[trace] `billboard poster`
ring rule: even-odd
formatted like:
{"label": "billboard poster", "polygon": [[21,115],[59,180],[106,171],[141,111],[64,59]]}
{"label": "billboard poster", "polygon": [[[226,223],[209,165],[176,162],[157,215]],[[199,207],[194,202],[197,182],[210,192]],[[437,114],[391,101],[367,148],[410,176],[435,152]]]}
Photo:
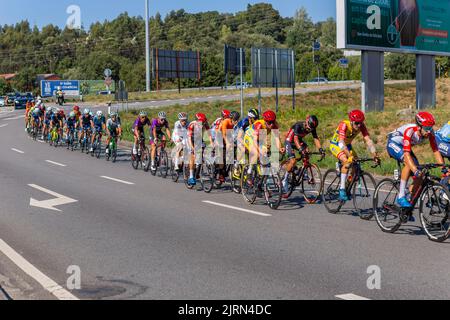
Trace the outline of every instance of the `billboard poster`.
{"label": "billboard poster", "polygon": [[78,80],[53,80],[49,81],[43,80],[41,83],[41,96],[45,98],[48,97],[54,97],[56,93],[58,87],[61,87],[62,91],[64,92],[65,96],[80,96],[80,84]]}
{"label": "billboard poster", "polygon": [[338,48],[408,53],[450,56],[450,42],[449,38],[450,28],[450,0],[337,0],[338,34]]}

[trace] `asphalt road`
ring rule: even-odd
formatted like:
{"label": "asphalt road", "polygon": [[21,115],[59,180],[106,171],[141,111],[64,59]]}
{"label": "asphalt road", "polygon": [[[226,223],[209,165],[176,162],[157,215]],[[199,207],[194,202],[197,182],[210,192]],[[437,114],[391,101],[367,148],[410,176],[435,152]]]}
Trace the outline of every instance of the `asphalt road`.
{"label": "asphalt road", "polygon": [[[47,299],[53,296],[5,255],[5,243],[40,272],[79,299],[336,299],[338,295],[354,295],[371,299],[450,299],[449,265],[450,261],[450,243],[438,244],[430,242],[416,224],[406,225],[399,233],[392,235],[383,234],[374,221],[366,222],[354,216],[349,208],[339,215],[328,214],[322,205],[307,205],[298,197],[286,203],[276,212],[259,203],[249,207],[240,196],[227,191],[214,191],[208,195],[201,191],[188,191],[181,182],[177,184],[132,169],[125,150],[116,165],[61,148],[56,149],[27,138],[20,113],[14,112],[0,115],[0,145],[2,149],[0,162],[0,283],[14,298],[31,299]],[[55,197],[42,189],[70,198],[76,202],[58,206],[56,211],[30,206],[30,197],[41,202]],[[81,290],[67,289],[68,268],[76,265],[81,271]],[[381,290],[368,290],[369,266],[379,266],[381,273]],[[233,206],[232,210],[219,205]]]}

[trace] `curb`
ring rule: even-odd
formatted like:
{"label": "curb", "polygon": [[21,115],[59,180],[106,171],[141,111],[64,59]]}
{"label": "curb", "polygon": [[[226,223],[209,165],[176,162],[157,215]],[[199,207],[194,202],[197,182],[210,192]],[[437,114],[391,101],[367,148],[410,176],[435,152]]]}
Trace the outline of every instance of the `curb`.
{"label": "curb", "polygon": [[0,301],[4,300],[8,301],[13,300],[12,298],[0,284]]}

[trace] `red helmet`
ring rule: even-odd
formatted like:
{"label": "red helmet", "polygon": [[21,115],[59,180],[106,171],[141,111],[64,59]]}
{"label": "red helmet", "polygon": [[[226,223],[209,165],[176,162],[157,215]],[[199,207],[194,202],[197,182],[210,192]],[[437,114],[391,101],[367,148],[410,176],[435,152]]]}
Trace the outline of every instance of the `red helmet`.
{"label": "red helmet", "polygon": [[59,110],[58,114],[62,115],[66,114],[64,112],[64,110],[60,109],[62,110]]}
{"label": "red helmet", "polygon": [[416,116],[416,123],[421,127],[433,127],[436,123],[434,117],[431,113],[427,112],[419,112]]}
{"label": "red helmet", "polygon": [[229,118],[230,118],[231,112],[231,111],[225,109],[225,110],[222,111],[222,118],[226,119]]}
{"label": "red helmet", "polygon": [[197,113],[195,116],[197,120],[198,121],[204,123],[208,122],[207,121],[207,118],[205,114],[201,113]]}
{"label": "red helmet", "polygon": [[74,111],[79,112],[80,110],[79,106],[74,106],[73,109]]}
{"label": "red helmet", "polygon": [[268,111],[266,111],[263,115],[263,117],[264,121],[268,122],[272,122],[276,121],[277,116],[276,116],[275,112],[274,112],[270,110]]}
{"label": "red helmet", "polygon": [[365,113],[360,110],[354,110],[349,113],[349,118],[351,122],[364,122],[365,120]]}

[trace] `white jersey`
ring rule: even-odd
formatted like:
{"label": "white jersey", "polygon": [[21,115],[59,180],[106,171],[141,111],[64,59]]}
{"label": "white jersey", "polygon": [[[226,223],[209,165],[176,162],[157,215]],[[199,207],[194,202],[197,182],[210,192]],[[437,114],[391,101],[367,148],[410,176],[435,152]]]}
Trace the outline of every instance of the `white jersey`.
{"label": "white jersey", "polygon": [[420,127],[415,124],[410,124],[402,126],[395,131],[389,134],[390,140],[394,142],[399,145],[403,146],[405,152],[412,152],[412,146],[421,145],[424,141],[429,140],[431,147],[434,152],[438,150],[434,133],[431,134],[427,140],[420,134]]}
{"label": "white jersey", "polygon": [[172,140],[175,144],[183,142],[187,139],[187,134],[188,124],[187,122],[185,127],[181,123],[181,121],[177,121],[174,126],[174,128],[172,136]]}

